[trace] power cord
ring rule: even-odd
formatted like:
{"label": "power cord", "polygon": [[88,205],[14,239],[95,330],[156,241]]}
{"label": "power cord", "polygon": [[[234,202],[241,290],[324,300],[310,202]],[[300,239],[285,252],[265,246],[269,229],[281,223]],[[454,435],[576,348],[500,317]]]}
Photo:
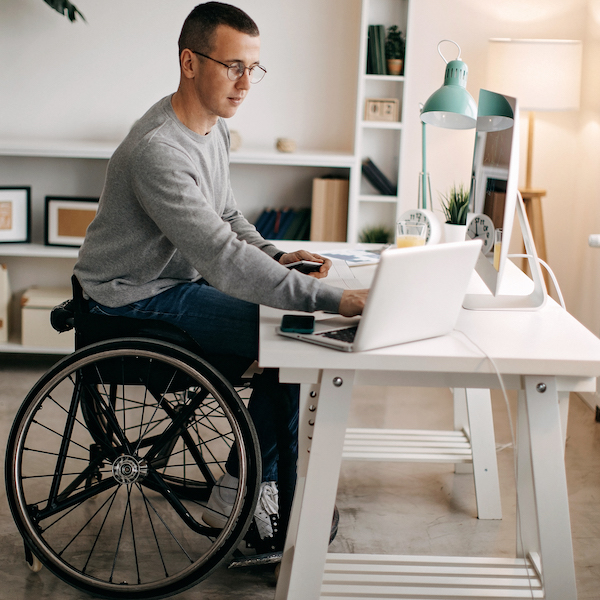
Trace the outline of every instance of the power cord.
{"label": "power cord", "polygon": [[[454,330],[463,335],[490,363],[496,374],[503,396],[506,406],[512,443],[513,449],[513,465],[515,481],[516,499],[516,516],[518,535],[518,543],[521,553],[525,558],[524,544],[522,534],[523,529],[522,525],[520,507],[518,484],[518,473],[517,446],[513,424],[512,413],[505,384],[501,374],[494,360],[481,347],[464,332],[459,330]],[[531,582],[531,578],[527,577],[531,598],[534,599],[534,592]],[[514,255],[520,258],[521,255]]]}
{"label": "power cord", "polygon": [[[564,300],[559,284],[554,273],[548,264],[537,256],[537,260],[540,265],[544,267],[550,276],[553,284],[558,296],[560,304],[565,311],[566,307]],[[530,255],[524,254],[511,254],[507,256],[510,258],[528,258],[526,259],[534,258]]]}

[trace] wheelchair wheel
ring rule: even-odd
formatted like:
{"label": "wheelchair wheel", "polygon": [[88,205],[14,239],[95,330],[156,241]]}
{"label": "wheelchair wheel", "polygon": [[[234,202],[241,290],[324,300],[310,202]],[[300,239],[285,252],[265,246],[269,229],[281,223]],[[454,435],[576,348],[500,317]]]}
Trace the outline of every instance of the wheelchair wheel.
{"label": "wheelchair wheel", "polygon": [[[121,339],[87,346],[56,364],[31,390],[17,414],[7,445],[5,470],[7,494],[13,517],[26,544],[47,568],[71,585],[89,593],[108,598],[147,599],[167,596],[187,589],[211,573],[239,544],[254,513],[261,476],[257,436],[246,409],[234,389],[207,363],[178,346],[146,339]],[[223,474],[230,450],[237,456],[240,477],[233,510],[223,529],[210,527],[201,520],[212,485]]]}

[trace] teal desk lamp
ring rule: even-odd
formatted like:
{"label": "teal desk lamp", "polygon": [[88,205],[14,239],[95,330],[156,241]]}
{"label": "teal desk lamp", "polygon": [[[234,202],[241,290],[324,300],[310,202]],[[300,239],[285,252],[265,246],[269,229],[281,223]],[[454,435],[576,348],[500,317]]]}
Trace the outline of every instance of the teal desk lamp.
{"label": "teal desk lamp", "polygon": [[[460,59],[461,51],[460,46],[452,40],[441,40],[437,48],[438,52],[446,64],[444,84],[430,96],[421,109],[422,133],[422,169],[420,181],[420,196],[422,209],[427,209],[427,189],[429,193],[429,204],[432,209],[429,176],[426,169],[426,124],[451,129],[468,129],[475,128],[477,121],[477,106],[474,100],[466,88],[468,73],[468,66]],[[458,49],[458,57],[452,61],[448,61],[441,52],[440,47],[443,42],[453,43]]]}
{"label": "teal desk lamp", "polygon": [[[433,212],[430,181],[426,165],[426,124],[452,129],[468,129],[475,128],[477,121],[477,106],[474,100],[466,88],[468,72],[468,67],[460,58],[461,50],[459,45],[451,40],[441,40],[438,45],[438,52],[446,64],[444,83],[438,90],[433,93],[421,108],[422,134],[422,169],[419,180],[419,200],[420,206],[415,210],[410,210],[404,213],[400,218],[406,220],[424,221],[427,225],[427,244],[436,244],[441,238],[442,229],[439,220]],[[452,61],[448,61],[441,52],[440,47],[443,42],[450,42],[458,48],[458,57]],[[429,195],[429,211],[427,208],[427,199]]]}

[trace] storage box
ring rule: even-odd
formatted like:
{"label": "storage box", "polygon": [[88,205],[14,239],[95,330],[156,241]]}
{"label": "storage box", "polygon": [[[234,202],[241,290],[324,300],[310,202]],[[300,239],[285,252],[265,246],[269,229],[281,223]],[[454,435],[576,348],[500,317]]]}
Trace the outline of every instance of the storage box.
{"label": "storage box", "polygon": [[71,288],[39,288],[33,287],[26,290],[23,295],[21,301],[22,325],[22,344],[25,346],[74,350],[74,331],[70,331],[60,334],[52,328],[50,321],[51,310],[57,305],[72,297]]}
{"label": "storage box", "polygon": [[347,179],[324,178],[314,178],[313,183],[310,241],[346,241],[349,183]]}
{"label": "storage box", "polygon": [[6,265],[0,263],[0,343],[6,343],[8,340],[8,319],[10,299],[10,289]]}

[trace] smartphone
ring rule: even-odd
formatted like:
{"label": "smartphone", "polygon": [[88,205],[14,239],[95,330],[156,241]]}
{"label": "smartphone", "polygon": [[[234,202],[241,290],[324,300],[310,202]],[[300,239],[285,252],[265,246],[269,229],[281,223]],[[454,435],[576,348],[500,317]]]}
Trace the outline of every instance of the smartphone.
{"label": "smartphone", "polygon": [[312,333],[314,330],[315,318],[311,315],[297,315],[287,314],[282,317],[281,326],[281,331],[297,333]]}
{"label": "smartphone", "polygon": [[323,264],[322,262],[311,261],[305,260],[301,260],[295,262],[284,265],[288,268],[297,270],[305,274],[317,271],[320,269]]}

